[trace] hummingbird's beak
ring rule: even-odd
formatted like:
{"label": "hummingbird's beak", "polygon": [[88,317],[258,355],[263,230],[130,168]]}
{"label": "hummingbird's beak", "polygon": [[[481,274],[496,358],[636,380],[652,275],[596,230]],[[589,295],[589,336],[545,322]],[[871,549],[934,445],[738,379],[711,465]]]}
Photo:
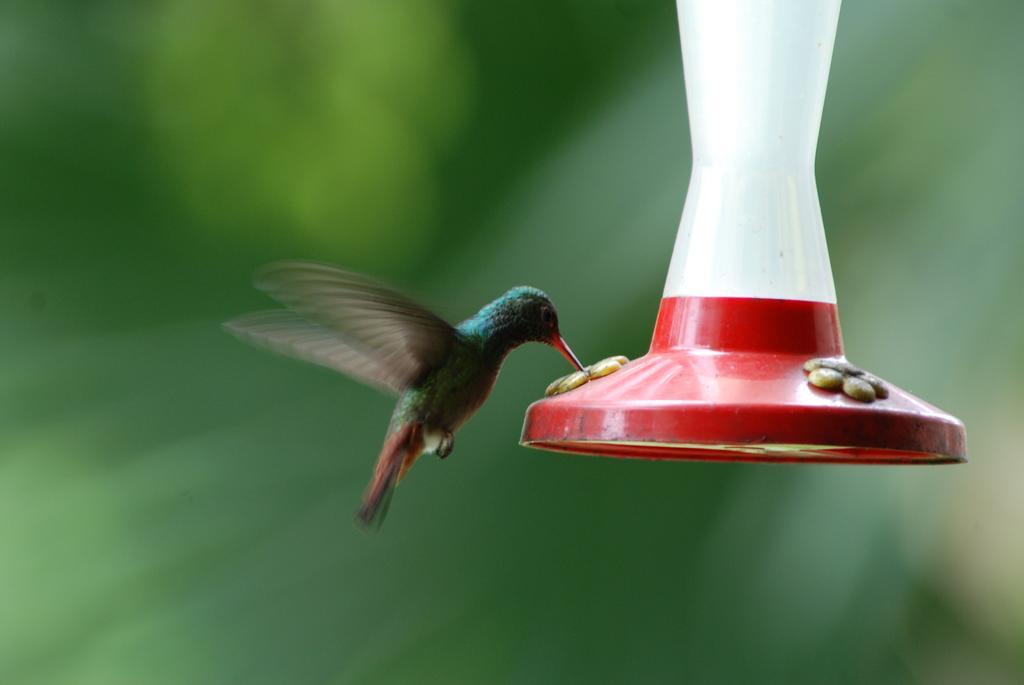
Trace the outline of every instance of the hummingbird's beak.
{"label": "hummingbird's beak", "polygon": [[584,371],[584,368],[577,357],[572,351],[562,336],[556,333],[551,343],[552,346],[556,349],[579,371]]}

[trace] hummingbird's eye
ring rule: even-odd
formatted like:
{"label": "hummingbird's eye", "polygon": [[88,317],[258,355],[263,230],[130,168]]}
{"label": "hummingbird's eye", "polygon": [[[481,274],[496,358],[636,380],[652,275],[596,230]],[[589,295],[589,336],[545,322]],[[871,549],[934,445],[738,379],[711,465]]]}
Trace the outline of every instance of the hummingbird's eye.
{"label": "hummingbird's eye", "polygon": [[545,306],[541,310],[541,317],[542,321],[546,324],[550,324],[553,320],[554,316],[552,311],[549,307]]}

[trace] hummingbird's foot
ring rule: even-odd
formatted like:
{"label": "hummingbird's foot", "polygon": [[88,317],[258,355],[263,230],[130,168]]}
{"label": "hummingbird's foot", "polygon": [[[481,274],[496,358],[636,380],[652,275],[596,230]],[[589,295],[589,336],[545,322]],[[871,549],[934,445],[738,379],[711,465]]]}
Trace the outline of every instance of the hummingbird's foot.
{"label": "hummingbird's foot", "polygon": [[823,390],[841,391],[850,398],[867,403],[873,402],[877,399],[886,399],[889,395],[888,389],[883,381],[842,359],[836,358],[815,358],[807,361],[802,367],[808,375],[808,383]]}
{"label": "hummingbird's foot", "polygon": [[454,447],[454,436],[452,432],[445,431],[443,434],[437,447],[434,453],[441,459],[445,459],[452,451]]}

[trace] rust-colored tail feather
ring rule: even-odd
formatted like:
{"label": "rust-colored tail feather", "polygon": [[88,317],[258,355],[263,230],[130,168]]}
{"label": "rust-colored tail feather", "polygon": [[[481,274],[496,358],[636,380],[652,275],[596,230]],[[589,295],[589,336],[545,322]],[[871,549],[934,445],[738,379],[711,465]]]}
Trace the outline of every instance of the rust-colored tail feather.
{"label": "rust-colored tail feather", "polygon": [[402,476],[423,450],[422,424],[415,422],[403,425],[388,436],[380,453],[373,477],[364,494],[363,501],[356,515],[357,521],[366,528],[377,522],[378,526],[384,519],[393,489]]}

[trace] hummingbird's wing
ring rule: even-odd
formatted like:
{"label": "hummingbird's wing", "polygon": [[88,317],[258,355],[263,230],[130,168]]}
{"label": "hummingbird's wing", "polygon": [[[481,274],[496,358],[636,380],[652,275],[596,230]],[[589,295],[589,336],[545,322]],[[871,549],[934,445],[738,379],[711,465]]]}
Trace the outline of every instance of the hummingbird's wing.
{"label": "hummingbird's wing", "polygon": [[413,384],[431,369],[441,364],[456,340],[456,332],[452,326],[412,300],[365,276],[320,263],[301,261],[286,261],[269,264],[256,272],[255,286],[319,327],[334,332],[339,344],[347,346],[360,361],[356,369],[336,367],[363,380],[380,379],[390,388],[400,390]]}
{"label": "hummingbird's wing", "polygon": [[400,379],[383,369],[373,357],[361,351],[357,345],[343,339],[334,331],[314,323],[291,311],[281,309],[253,313],[235,319],[224,324],[225,329],[244,341],[266,348],[278,353],[313,363],[344,373],[384,391],[401,392]]}

